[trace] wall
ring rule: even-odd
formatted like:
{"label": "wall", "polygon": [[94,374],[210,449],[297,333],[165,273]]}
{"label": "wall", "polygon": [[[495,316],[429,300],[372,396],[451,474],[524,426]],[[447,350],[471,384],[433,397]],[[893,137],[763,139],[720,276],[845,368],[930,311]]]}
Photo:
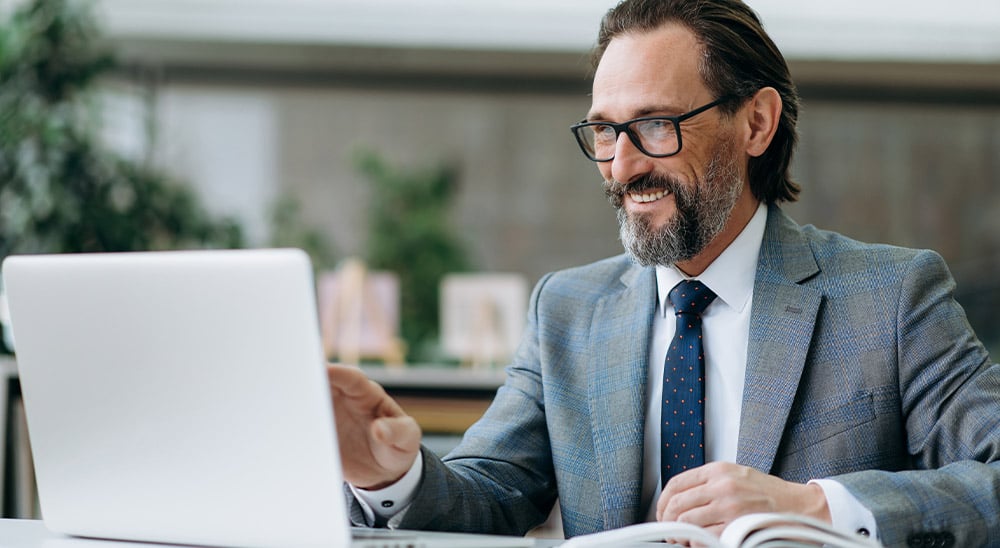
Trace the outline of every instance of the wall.
{"label": "wall", "polygon": [[[121,80],[150,91],[154,132],[150,142],[155,160],[194,182],[216,210],[241,215],[258,245],[267,244],[269,203],[285,192],[301,199],[303,221],[320,229],[334,241],[339,255],[364,254],[367,204],[376,199],[354,167],[353,156],[361,147],[378,151],[397,167],[421,169],[446,161],[459,167],[461,187],[451,218],[480,269],[522,272],[533,281],[547,271],[587,262],[621,252],[614,215],[601,194],[597,169],[581,155],[567,127],[584,115],[589,105],[585,57],[478,52],[411,51],[399,58],[384,50],[334,48],[324,64],[163,64],[152,70],[137,64]],[[947,259],[959,281],[959,294],[981,336],[996,347],[1000,337],[1000,286],[993,275],[1000,263],[1000,98],[995,67],[956,64],[842,63],[821,60],[792,63],[803,97],[800,146],[792,170],[805,189],[800,202],[786,207],[795,219],[865,240],[936,249]]]}

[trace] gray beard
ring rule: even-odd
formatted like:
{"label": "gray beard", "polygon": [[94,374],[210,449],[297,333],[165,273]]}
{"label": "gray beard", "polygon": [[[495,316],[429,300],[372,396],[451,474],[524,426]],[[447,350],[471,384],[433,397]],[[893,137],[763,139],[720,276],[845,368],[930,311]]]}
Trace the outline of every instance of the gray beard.
{"label": "gray beard", "polygon": [[[652,177],[643,185],[649,188],[665,188],[674,194],[676,213],[665,225],[657,229],[651,225],[650,216],[645,214],[628,214],[624,208],[621,192],[624,186],[614,182],[605,182],[605,190],[616,211],[620,227],[620,238],[626,250],[634,262],[642,266],[669,265],[694,258],[723,231],[744,185],[739,173],[734,154],[730,153],[730,147],[723,145],[716,150],[702,180],[691,184],[685,184],[670,178]],[[631,183],[627,188],[636,189]]]}

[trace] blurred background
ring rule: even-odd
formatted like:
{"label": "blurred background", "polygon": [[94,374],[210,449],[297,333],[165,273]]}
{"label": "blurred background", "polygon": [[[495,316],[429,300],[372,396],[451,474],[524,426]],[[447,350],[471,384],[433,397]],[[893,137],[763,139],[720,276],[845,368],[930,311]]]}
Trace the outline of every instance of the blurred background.
{"label": "blurred background", "polygon": [[[418,286],[436,304],[434,282],[445,271],[514,272],[533,283],[543,273],[621,253],[615,219],[601,192],[596,167],[581,155],[567,128],[589,109],[589,54],[601,15],[614,4],[608,0],[524,0],[451,2],[443,0],[64,0],[0,1],[4,73],[2,188],[0,192],[0,252],[291,245],[308,248],[320,269],[332,268],[348,257],[360,257],[381,269],[429,272],[403,283],[404,300]],[[838,231],[861,240],[935,249],[945,257],[959,283],[958,295],[980,337],[996,352],[1000,343],[1000,113],[1000,3],[985,0],[792,2],[749,0],[788,59],[802,96],[800,143],[792,171],[804,188],[800,202],[784,207],[798,222]],[[22,89],[10,83],[30,73],[36,76]],[[63,185],[75,185],[75,194],[62,201]],[[99,227],[101,216],[115,221]]]}
{"label": "blurred background", "polygon": [[[527,290],[543,273],[621,253],[614,216],[601,192],[598,171],[579,151],[568,129],[589,110],[589,52],[609,0],[0,0],[0,257],[15,253],[283,246],[304,247],[318,270],[321,317],[346,300],[363,309],[357,297],[373,293],[388,324],[369,331],[388,337],[375,346],[384,363],[449,364],[457,360],[441,347],[469,348],[461,363],[503,364],[502,355],[468,339],[478,337],[496,348],[516,340],[517,321],[523,321]],[[995,358],[1000,350],[1000,35],[1000,3],[993,0],[843,0],[832,2],[749,1],[786,57],[801,93],[800,143],[792,171],[804,188],[800,202],[784,206],[794,219],[867,241],[935,249],[947,260],[958,282],[957,297]],[[487,406],[504,374],[494,369],[399,368],[368,369],[418,420],[434,450],[444,453]],[[13,357],[0,362],[0,516],[38,516],[31,459]],[[440,287],[455,288],[456,301],[468,302],[469,290],[497,299],[452,319],[454,342],[441,334]],[[359,340],[350,352],[362,358]]]}

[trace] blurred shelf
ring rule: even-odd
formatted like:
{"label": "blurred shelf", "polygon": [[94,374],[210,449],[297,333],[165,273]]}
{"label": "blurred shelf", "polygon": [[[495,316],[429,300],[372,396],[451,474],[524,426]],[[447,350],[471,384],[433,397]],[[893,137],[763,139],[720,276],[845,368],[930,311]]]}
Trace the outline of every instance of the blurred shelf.
{"label": "blurred shelf", "polygon": [[387,388],[415,388],[435,390],[494,391],[504,383],[507,374],[502,368],[478,369],[455,366],[419,365],[409,365],[405,366],[361,366],[368,377]]}

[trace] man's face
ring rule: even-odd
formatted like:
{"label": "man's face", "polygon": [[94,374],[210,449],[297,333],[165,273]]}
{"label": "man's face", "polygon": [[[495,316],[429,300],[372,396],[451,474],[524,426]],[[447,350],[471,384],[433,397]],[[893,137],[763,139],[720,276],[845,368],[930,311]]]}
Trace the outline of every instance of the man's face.
{"label": "man's face", "polygon": [[[746,156],[741,155],[735,142],[733,127],[717,107],[684,121],[681,128],[683,147],[677,155],[664,158],[652,158],[639,151],[624,133],[619,136],[613,161],[598,163],[609,198],[618,211],[622,241],[639,264],[669,264],[689,260],[698,255],[728,226],[734,206],[745,191]],[[678,25],[667,25],[651,32],[618,36],[608,46],[595,72],[592,107],[587,120],[618,122],[644,116],[683,114],[717,99],[703,84],[698,68],[703,50],[689,30]]]}
{"label": "man's face", "polygon": [[[649,174],[625,186],[614,180],[604,180],[604,190],[616,210],[621,229],[620,234],[621,241],[637,263],[644,266],[667,265],[689,260],[701,253],[712,240],[724,230],[743,187],[736,156],[730,140],[718,142],[702,177],[690,184],[666,174]],[[630,211],[625,204],[629,201],[636,201],[639,194],[661,193],[673,201],[674,214],[661,224],[655,224],[656,215],[647,211]]]}

